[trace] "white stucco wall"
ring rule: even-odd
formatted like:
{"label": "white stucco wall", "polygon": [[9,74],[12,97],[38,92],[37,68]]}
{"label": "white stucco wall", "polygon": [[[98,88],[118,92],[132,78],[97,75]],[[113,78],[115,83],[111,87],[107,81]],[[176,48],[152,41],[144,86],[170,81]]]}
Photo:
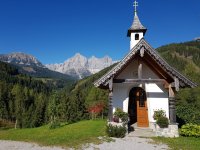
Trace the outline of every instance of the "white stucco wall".
{"label": "white stucco wall", "polygon": [[[130,40],[130,49],[132,49],[143,37],[143,33],[142,32],[139,32],[135,33],[131,33]],[[135,34],[139,34],[139,40],[135,40]]]}
{"label": "white stucco wall", "polygon": [[124,110],[123,111],[128,113],[128,104],[129,96],[129,92],[133,85],[131,84],[120,84],[114,83],[113,86],[113,111],[114,113],[116,108],[120,108]]}
{"label": "white stucco wall", "polygon": [[[161,109],[165,110],[167,118],[168,116],[169,118],[169,112],[168,95],[168,91],[164,88],[162,83],[158,84],[146,83],[142,85],[142,88],[146,91],[147,99],[148,114],[149,122],[154,122],[153,115],[155,110],[160,109]],[[113,113],[118,106],[120,108],[124,110],[122,111],[128,112],[129,94],[130,90],[135,87],[141,87],[141,85],[134,83],[136,84],[114,83],[113,86]],[[138,77],[137,72],[138,64],[137,60],[131,63],[124,69],[122,73],[118,75],[117,79],[137,79]],[[158,79],[159,77],[144,63],[142,63],[143,77],[143,78],[148,79]]]}
{"label": "white stucco wall", "polygon": [[153,118],[154,111],[160,109],[164,110],[166,113],[166,115],[169,119],[169,109],[168,96],[168,92],[164,89],[162,84],[158,85],[160,84],[154,84],[150,83],[152,84],[145,84],[145,88],[147,96],[148,112],[149,122],[155,122],[155,120]]}

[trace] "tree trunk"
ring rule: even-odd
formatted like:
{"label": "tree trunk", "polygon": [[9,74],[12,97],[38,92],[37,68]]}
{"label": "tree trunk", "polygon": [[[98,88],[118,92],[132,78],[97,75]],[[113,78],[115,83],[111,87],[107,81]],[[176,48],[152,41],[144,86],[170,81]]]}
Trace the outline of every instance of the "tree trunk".
{"label": "tree trunk", "polygon": [[17,125],[18,121],[16,118],[15,125],[15,129],[17,129]]}

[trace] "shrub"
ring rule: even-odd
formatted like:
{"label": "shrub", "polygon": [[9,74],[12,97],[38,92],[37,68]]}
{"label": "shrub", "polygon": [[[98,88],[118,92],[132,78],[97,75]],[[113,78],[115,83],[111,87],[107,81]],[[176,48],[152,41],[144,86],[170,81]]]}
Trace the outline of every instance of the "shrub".
{"label": "shrub", "polygon": [[124,124],[127,124],[129,119],[128,116],[128,114],[124,112],[123,116],[120,118]]}
{"label": "shrub", "polygon": [[156,122],[160,127],[161,128],[167,128],[169,124],[169,121],[167,117],[163,116],[162,116],[158,118]]}
{"label": "shrub", "polygon": [[176,114],[181,121],[184,121],[182,122],[178,122],[179,124],[181,123],[181,125],[189,123],[200,125],[200,95],[199,97],[200,86],[196,88],[194,88],[188,89],[188,88],[180,90],[177,95],[176,113]]}
{"label": "shrub", "polygon": [[125,135],[127,131],[126,127],[124,126],[118,126],[114,125],[116,126],[110,124],[108,126],[107,124],[106,132],[110,138],[111,137],[121,138],[125,137]]}
{"label": "shrub", "polygon": [[156,122],[160,127],[161,128],[167,128],[169,124],[169,121],[167,117],[166,116],[165,111],[161,109],[162,110],[158,110],[154,111],[154,115],[153,116],[154,120],[156,120]]}
{"label": "shrub", "polygon": [[165,111],[161,109],[162,110],[158,110],[154,111],[154,115],[153,116],[154,120],[158,120],[158,118],[167,116],[165,115]]}
{"label": "shrub", "polygon": [[114,117],[120,118],[124,124],[127,124],[128,122],[128,115],[125,111],[124,113],[123,110],[119,108],[117,108],[114,114]]}
{"label": "shrub", "polygon": [[114,116],[121,118],[122,117],[124,113],[122,109],[120,108],[116,108],[116,110],[114,114]]}
{"label": "shrub", "polygon": [[186,124],[185,126],[184,124],[180,130],[180,134],[183,136],[192,137],[200,137],[200,126],[195,124]]}

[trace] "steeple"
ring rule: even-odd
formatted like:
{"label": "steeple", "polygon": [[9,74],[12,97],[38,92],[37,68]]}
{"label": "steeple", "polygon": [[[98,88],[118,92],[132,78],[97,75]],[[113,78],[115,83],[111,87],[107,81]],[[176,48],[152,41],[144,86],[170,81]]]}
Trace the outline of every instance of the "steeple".
{"label": "steeple", "polygon": [[135,7],[134,14],[134,19],[132,25],[129,29],[127,35],[127,36],[131,38],[130,47],[131,50],[140,40],[145,34],[147,30],[141,23],[137,14],[137,12],[138,2],[135,0],[134,4],[133,6]]}

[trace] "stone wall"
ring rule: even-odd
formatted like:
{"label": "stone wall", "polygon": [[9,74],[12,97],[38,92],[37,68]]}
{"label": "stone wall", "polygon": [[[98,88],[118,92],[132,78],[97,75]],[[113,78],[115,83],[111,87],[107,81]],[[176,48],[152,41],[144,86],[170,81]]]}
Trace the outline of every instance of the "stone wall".
{"label": "stone wall", "polygon": [[168,137],[173,138],[179,137],[178,126],[177,124],[171,124],[167,127],[169,128],[161,128],[157,125],[155,125],[155,128],[156,136],[164,137]]}

